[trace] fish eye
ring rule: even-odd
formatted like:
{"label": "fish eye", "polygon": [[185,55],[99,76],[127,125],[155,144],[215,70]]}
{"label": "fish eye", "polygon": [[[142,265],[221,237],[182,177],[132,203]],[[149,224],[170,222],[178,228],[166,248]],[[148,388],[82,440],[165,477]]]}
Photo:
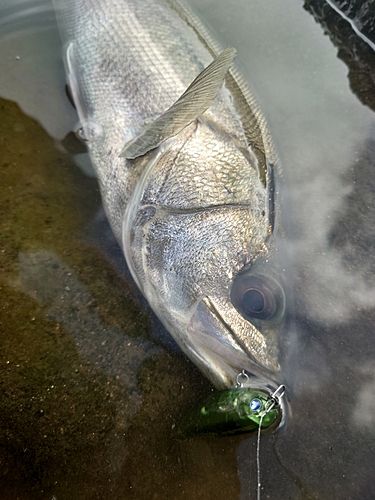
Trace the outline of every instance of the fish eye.
{"label": "fish eye", "polygon": [[273,279],[267,276],[256,274],[244,274],[236,277],[233,283],[231,291],[231,300],[236,309],[247,319],[251,319],[268,320],[274,318],[282,313],[284,304],[284,295],[280,285]]}

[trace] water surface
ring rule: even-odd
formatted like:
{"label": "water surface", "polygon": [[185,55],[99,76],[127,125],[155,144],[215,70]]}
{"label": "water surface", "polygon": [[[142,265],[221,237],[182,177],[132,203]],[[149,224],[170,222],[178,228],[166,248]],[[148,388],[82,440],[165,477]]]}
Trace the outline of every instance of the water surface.
{"label": "water surface", "polygon": [[[66,96],[60,41],[50,4],[44,1],[0,1],[1,186],[0,191],[0,382],[0,481],[1,499],[133,499],[256,499],[255,440],[251,437],[220,438],[205,436],[182,441],[175,438],[173,431],[181,415],[213,390],[209,383],[174,345],[148,308],[133,283],[103,214],[97,186],[82,148],[64,138],[76,125],[76,115]],[[287,189],[282,194],[292,266],[295,317],[289,362],[282,367],[293,412],[284,433],[262,437],[260,455],[262,489],[260,498],[327,499],[374,498],[375,345],[373,338],[375,291],[374,112],[350,90],[347,66],[337,56],[337,49],[299,0],[279,2],[268,0],[191,0],[196,12],[208,23],[223,45],[237,47],[239,64],[257,96],[268,121],[280,157]]]}

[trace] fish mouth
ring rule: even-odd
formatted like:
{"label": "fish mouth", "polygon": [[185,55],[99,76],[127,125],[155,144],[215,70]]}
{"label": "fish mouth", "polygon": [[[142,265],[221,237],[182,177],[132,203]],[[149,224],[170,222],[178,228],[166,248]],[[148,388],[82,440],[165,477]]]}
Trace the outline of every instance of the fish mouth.
{"label": "fish mouth", "polygon": [[189,355],[204,373],[218,389],[235,387],[238,374],[244,370],[257,379],[257,385],[267,385],[275,380],[275,373],[280,369],[277,360],[270,354],[266,340],[260,332],[251,324],[241,317],[231,303],[218,300],[206,296],[199,301],[187,327],[188,337],[187,347]]}

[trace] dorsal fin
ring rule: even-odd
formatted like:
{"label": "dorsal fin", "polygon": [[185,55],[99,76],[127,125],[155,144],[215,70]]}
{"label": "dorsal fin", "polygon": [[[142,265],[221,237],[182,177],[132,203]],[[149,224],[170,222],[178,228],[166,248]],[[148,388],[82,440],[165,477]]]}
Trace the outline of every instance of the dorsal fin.
{"label": "dorsal fin", "polygon": [[[257,156],[258,162],[259,175],[262,182],[266,185],[269,174],[270,163],[280,171],[280,166],[265,119],[257,102],[244,79],[236,67],[231,67],[226,78],[226,87],[231,92],[235,106],[243,125],[245,134],[249,145]],[[181,0],[167,0],[170,6],[179,14],[181,18],[196,34],[200,40],[206,47],[213,57],[222,51],[222,47],[212,36],[196,15],[192,11],[185,1]]]}
{"label": "dorsal fin", "polygon": [[187,89],[175,103],[162,115],[153,122],[137,137],[125,146],[119,156],[129,159],[133,159],[144,154],[157,147],[164,141],[169,138],[176,135],[210,107],[213,101],[220,91],[222,85],[226,75],[236,55],[236,51],[232,48],[228,48],[221,53],[214,61],[197,76]]}

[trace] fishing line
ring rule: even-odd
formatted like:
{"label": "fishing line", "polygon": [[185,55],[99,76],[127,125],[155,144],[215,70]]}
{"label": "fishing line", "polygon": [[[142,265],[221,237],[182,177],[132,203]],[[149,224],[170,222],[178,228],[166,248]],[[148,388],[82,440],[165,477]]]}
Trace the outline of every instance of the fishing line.
{"label": "fishing line", "polygon": [[257,484],[257,500],[260,500],[261,496],[261,483],[260,460],[260,446],[261,428],[263,419],[275,406],[279,406],[281,403],[281,399],[285,393],[285,385],[280,385],[272,394],[270,398],[265,405],[264,409],[259,413],[260,417],[257,436],[256,466]]}
{"label": "fishing line", "polygon": [[256,466],[257,486],[257,500],[260,500],[261,483],[260,462],[260,446],[261,428],[262,422],[264,415],[262,415],[259,422],[258,432],[257,439],[257,443],[256,462]]}
{"label": "fishing line", "polygon": [[[260,442],[262,427],[269,428],[281,414],[281,402],[286,390],[284,385],[280,385],[272,394],[259,390],[251,389],[249,376],[244,369],[237,374],[235,388],[232,392],[235,396],[234,402],[237,411],[235,417],[244,419],[244,415],[251,418],[252,424],[257,424],[258,427],[254,426],[253,430],[257,429],[256,452],[256,466],[255,470],[256,474],[256,499],[260,500],[261,494],[261,480],[260,457]],[[204,414],[209,413],[204,406]],[[241,407],[238,402],[246,403]],[[222,400],[222,406],[227,400]],[[242,425],[242,429],[247,428]],[[251,489],[250,491],[250,500],[251,500]],[[229,415],[227,411],[226,417]]]}

